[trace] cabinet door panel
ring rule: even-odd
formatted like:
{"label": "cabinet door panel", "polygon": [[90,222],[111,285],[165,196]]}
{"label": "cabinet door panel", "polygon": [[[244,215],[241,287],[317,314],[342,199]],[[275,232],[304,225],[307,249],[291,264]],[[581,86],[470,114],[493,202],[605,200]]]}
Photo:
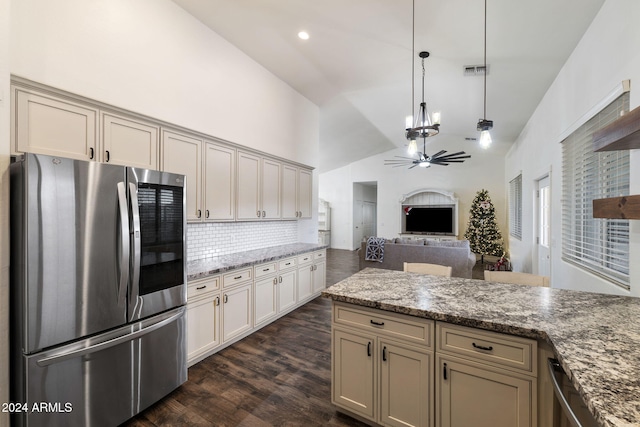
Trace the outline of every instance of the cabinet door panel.
{"label": "cabinet door panel", "polygon": [[108,163],[157,170],[158,166],[158,127],[112,115],[103,113],[102,116],[102,129],[103,155],[102,160]]}
{"label": "cabinet door panel", "polygon": [[298,175],[298,209],[301,218],[311,218],[312,202],[312,172],[308,170],[300,169]]}
{"label": "cabinet door panel", "polygon": [[15,90],[15,148],[17,152],[30,152],[82,160],[97,160],[98,152],[96,136],[97,122],[97,110],[45,96],[20,90]]}
{"label": "cabinet door panel", "polygon": [[381,339],[378,350],[381,354],[380,396],[381,400],[381,422],[385,425],[402,427],[411,426],[420,426],[427,427],[432,426],[431,415],[433,411],[433,354],[419,351],[387,341]]}
{"label": "cabinet door panel", "polygon": [[163,131],[162,136],[162,159],[161,170],[184,175],[187,177],[187,220],[191,222],[202,220],[201,185],[201,159],[202,141],[185,135],[167,131]]}
{"label": "cabinet door panel", "polygon": [[284,164],[282,170],[282,219],[297,219],[297,168]]}
{"label": "cabinet door panel", "polygon": [[188,360],[191,361],[195,358],[220,344],[219,319],[219,306],[216,305],[219,300],[216,295],[207,298],[189,302],[187,306],[187,346]]}
{"label": "cabinet door panel", "polygon": [[254,309],[255,326],[269,320],[275,316],[277,312],[277,301],[276,297],[277,291],[276,277],[271,277],[255,282]]}
{"label": "cabinet door panel", "polygon": [[312,271],[313,265],[305,265],[298,268],[297,293],[297,297],[299,302],[303,301],[311,296],[313,292],[312,289],[312,278],[313,276]]}
{"label": "cabinet door panel", "polygon": [[207,142],[206,147],[205,166],[205,220],[233,220],[235,216],[235,174],[236,152],[234,149],[213,144]]}
{"label": "cabinet door panel", "polygon": [[260,183],[260,157],[239,151],[237,165],[238,170],[237,195],[237,204],[236,211],[238,220],[260,220],[261,214],[259,195]]}
{"label": "cabinet door panel", "polygon": [[[485,365],[481,365],[448,356],[439,356],[437,362],[438,366],[437,375],[436,405],[438,409],[438,425],[442,427],[464,427],[472,425],[479,427],[533,427],[536,390],[535,379],[509,373],[502,373],[498,370],[488,369]],[[447,375],[444,379],[445,363]]]}
{"label": "cabinet door panel", "polygon": [[289,309],[296,305],[296,282],[297,274],[296,270],[283,273],[279,276],[278,291],[278,311],[281,312]]}
{"label": "cabinet door panel", "polygon": [[252,285],[248,284],[229,290],[223,292],[223,306],[222,310],[223,316],[223,342],[226,342],[247,331],[252,328],[252,294],[251,289]]}
{"label": "cabinet door panel", "polygon": [[376,389],[374,364],[376,361],[375,336],[361,335],[334,329],[333,334],[333,349],[332,353],[333,363],[332,402],[370,420],[375,421],[375,393]]}
{"label": "cabinet door panel", "polygon": [[314,264],[313,277],[312,281],[313,283],[313,293],[320,292],[326,288],[326,280],[325,276],[326,270],[326,264],[323,260],[322,262],[317,262]]}
{"label": "cabinet door panel", "polygon": [[262,166],[262,180],[261,184],[262,196],[262,204],[263,218],[274,219],[279,219],[281,216],[281,186],[280,182],[281,176],[281,163],[267,159],[263,159]]}

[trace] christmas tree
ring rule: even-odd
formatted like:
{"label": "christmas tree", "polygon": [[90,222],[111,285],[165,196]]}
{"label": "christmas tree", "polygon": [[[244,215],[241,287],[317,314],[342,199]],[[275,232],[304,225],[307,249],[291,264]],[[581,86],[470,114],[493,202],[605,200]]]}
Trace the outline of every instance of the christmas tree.
{"label": "christmas tree", "polygon": [[501,234],[497,226],[495,215],[495,209],[492,203],[487,190],[481,189],[476,195],[471,205],[468,227],[464,235],[465,239],[469,240],[471,251],[481,255],[483,262],[484,255],[501,256],[505,255]]}

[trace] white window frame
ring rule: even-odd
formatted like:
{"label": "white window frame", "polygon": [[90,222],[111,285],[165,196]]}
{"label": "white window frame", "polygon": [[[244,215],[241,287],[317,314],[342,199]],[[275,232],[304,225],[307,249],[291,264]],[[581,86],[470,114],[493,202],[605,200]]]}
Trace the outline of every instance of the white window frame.
{"label": "white window frame", "polygon": [[629,194],[629,150],[598,152],[593,152],[593,133],[618,118],[621,113],[629,110],[629,93],[625,92],[562,141],[562,166],[563,184],[562,207],[562,259],[629,290],[629,220],[593,218],[593,199],[616,197]]}
{"label": "white window frame", "polygon": [[521,173],[509,182],[509,230],[510,236],[522,241],[522,175]]}

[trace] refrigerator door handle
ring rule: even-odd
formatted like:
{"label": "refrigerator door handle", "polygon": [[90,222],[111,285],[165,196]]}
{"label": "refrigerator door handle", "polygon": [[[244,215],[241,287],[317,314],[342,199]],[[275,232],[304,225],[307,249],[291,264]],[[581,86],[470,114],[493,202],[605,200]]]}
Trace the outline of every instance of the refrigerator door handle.
{"label": "refrigerator door handle", "polygon": [[181,308],[178,312],[168,317],[142,329],[136,331],[132,333],[128,334],[92,345],[69,351],[65,351],[40,359],[36,361],[37,365],[42,367],[65,361],[70,359],[75,358],[107,349],[125,342],[132,341],[167,325],[171,323],[175,320],[184,315],[184,308]]}
{"label": "refrigerator door handle", "polygon": [[118,182],[117,185],[118,198],[120,223],[120,243],[119,247],[120,253],[120,279],[117,297],[119,307],[126,303],[126,291],[129,278],[129,265],[130,253],[129,230],[129,218],[127,206],[126,189],[124,182]]}
{"label": "refrigerator door handle", "polygon": [[140,315],[136,315],[137,310],[141,312],[142,306],[138,307],[140,303],[139,294],[139,284],[141,255],[140,230],[140,223],[139,206],[137,194],[137,184],[129,182],[129,190],[131,206],[132,224],[132,245],[133,249],[132,258],[132,276],[130,292],[130,300],[132,308],[130,312],[130,320],[134,320]]}

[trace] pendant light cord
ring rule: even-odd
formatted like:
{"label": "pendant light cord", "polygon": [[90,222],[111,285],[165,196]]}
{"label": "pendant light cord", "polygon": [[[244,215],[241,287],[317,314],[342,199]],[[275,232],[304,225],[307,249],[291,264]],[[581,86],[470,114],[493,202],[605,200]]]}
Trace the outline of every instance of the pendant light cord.
{"label": "pendant light cord", "polygon": [[[411,53],[412,63],[412,67],[411,82],[412,80],[411,89],[411,97],[412,119],[412,123],[415,119],[415,109],[414,105],[415,105],[414,95],[415,75],[415,15],[415,0],[413,0],[412,5],[412,49]],[[415,123],[413,125],[415,128]]]}
{"label": "pendant light cord", "polygon": [[485,0],[484,3],[485,8],[484,13],[484,113],[483,117],[486,121],[486,98],[487,88],[486,84],[487,76],[486,55],[487,37],[487,0]]}

